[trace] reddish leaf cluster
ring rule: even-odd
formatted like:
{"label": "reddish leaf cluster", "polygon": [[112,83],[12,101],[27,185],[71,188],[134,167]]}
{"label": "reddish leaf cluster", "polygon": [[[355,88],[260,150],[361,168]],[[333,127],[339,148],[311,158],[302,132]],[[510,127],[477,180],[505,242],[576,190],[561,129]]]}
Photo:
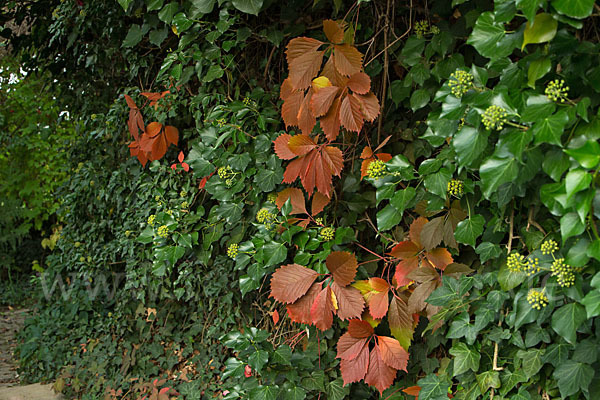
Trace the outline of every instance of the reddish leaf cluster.
{"label": "reddish leaf cluster", "polygon": [[[280,210],[287,201],[290,200],[292,208],[291,214],[309,214],[314,217],[320,213],[331,200],[317,191],[312,198],[311,209],[310,214],[305,207],[305,197],[301,189],[295,188],[286,188],[279,193],[275,202],[277,206]],[[288,223],[298,222],[298,225],[305,227],[310,223],[311,219],[309,218],[296,218],[292,219],[288,219]]]}
{"label": "reddish leaf cluster", "polygon": [[[365,121],[373,121],[379,114],[379,104],[375,95],[371,92],[371,81],[369,76],[362,71],[363,56],[352,44],[344,43],[344,29],[342,25],[332,20],[325,20],[323,24],[328,43],[305,37],[292,39],[287,46],[286,53],[289,70],[289,75],[281,87],[280,96],[283,101],[282,114],[286,127],[297,126],[303,134],[294,136],[282,135],[275,140],[275,150],[280,159],[289,160],[299,157],[288,166],[284,178],[284,183],[291,183],[299,177],[306,191],[312,196],[315,186],[319,192],[329,197],[333,175],[339,175],[343,166],[343,158],[340,149],[326,145],[336,139],[342,126],[349,131],[360,132]],[[318,120],[325,137],[322,144],[318,145],[310,136]],[[325,54],[330,54],[323,68],[321,68]],[[326,49],[320,50],[324,44]]]}
{"label": "reddish leaf cluster", "polygon": [[127,123],[129,131],[133,139],[129,146],[131,156],[136,156],[144,167],[148,161],[158,160],[164,156],[170,144],[177,146],[179,135],[177,128],[170,126],[164,126],[158,122],[152,122],[145,127],[143,118],[140,110],[130,96],[125,95],[126,101],[130,109],[129,118]]}
{"label": "reddish leaf cluster", "polygon": [[171,165],[171,169],[174,170],[176,170],[178,165],[181,165],[182,169],[187,172],[188,172],[190,168],[189,164],[185,163],[184,160],[185,157],[183,151],[180,151],[179,155],[178,156],[179,163],[174,163]]}
{"label": "reddish leaf cluster", "polygon": [[337,251],[330,254],[326,260],[326,266],[330,273],[323,281],[315,282],[319,274],[315,271],[297,264],[284,265],[277,269],[271,279],[271,296],[282,303],[286,303],[288,315],[294,322],[314,325],[321,330],[327,330],[332,326],[334,314],[343,320],[360,317],[364,308],[364,301],[359,291],[353,287],[349,286],[354,279],[358,266],[355,256],[348,252]]}
{"label": "reddish leaf cluster", "polygon": [[[393,383],[398,370],[407,371],[407,366],[409,355],[396,339],[390,337],[375,335],[372,326],[367,322],[353,318],[349,323],[348,331],[340,337],[337,346],[337,358],[341,358],[340,367],[344,384],[355,382],[363,380],[368,384],[375,387],[381,393]],[[373,349],[368,345],[373,341]]]}
{"label": "reddish leaf cluster", "polygon": [[[391,154],[387,153],[377,153],[375,154],[373,150],[367,145],[363,150],[360,157],[363,161],[361,164],[361,179],[367,176],[367,172],[370,164],[377,159],[386,162],[390,161],[392,158]],[[376,151],[380,148],[386,143],[389,138],[377,147],[379,148],[374,151]]]}

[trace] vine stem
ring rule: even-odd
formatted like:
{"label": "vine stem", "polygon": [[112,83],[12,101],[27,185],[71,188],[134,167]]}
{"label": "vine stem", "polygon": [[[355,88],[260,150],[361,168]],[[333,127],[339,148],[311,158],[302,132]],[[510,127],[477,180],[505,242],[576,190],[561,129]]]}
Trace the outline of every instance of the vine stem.
{"label": "vine stem", "polygon": [[510,254],[512,247],[513,234],[514,218],[514,203],[511,209],[511,214],[509,222],[509,235],[507,247],[507,254]]}

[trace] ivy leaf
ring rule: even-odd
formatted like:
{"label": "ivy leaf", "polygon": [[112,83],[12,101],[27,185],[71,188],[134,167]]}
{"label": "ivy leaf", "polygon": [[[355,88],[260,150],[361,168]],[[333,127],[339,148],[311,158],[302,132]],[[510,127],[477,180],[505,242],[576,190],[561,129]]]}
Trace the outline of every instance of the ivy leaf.
{"label": "ivy leaf", "polygon": [[284,303],[293,303],[301,297],[306,294],[308,290],[318,276],[318,272],[297,264],[291,264],[280,267],[273,275],[271,279],[271,296],[277,300]]}
{"label": "ivy leaf", "polygon": [[258,15],[259,12],[263,4],[263,0],[233,0],[232,3],[234,7],[241,11],[245,13],[254,15]]}
{"label": "ivy leaf", "polygon": [[481,264],[491,259],[494,259],[500,255],[502,251],[499,245],[489,242],[483,242],[478,245],[476,249],[475,248],[476,252],[480,257]]}
{"label": "ivy leaf", "polygon": [[560,13],[566,15],[573,18],[582,19],[588,17],[592,12],[594,4],[594,0],[552,0],[552,6]]}
{"label": "ivy leaf", "polygon": [[129,6],[133,0],[118,0],[118,2],[126,13],[129,7]]}
{"label": "ivy leaf", "polygon": [[566,214],[562,216],[560,222],[562,239],[564,243],[569,237],[570,237],[579,235],[585,231],[585,226],[581,219],[577,213],[572,212]]}
{"label": "ivy leaf", "polygon": [[158,14],[158,18],[165,23],[165,24],[170,25],[172,21],[174,16],[177,12],[179,9],[179,4],[175,2],[172,2],[164,6]]}
{"label": "ivy leaf", "polygon": [[514,373],[506,369],[501,377],[502,385],[500,389],[500,394],[504,396],[508,393],[519,383],[526,382],[527,378],[521,369],[515,369]]}
{"label": "ivy leaf", "polygon": [[259,386],[252,389],[249,394],[249,400],[275,400],[280,389],[274,385],[272,386]]}
{"label": "ivy leaf", "polygon": [[595,372],[593,368],[589,365],[571,360],[567,360],[567,361],[558,366],[552,376],[557,380],[562,399],[577,393],[581,390],[586,392],[594,376]]}
{"label": "ivy leaf", "polygon": [[480,353],[470,348],[463,342],[459,342],[449,350],[450,354],[454,356],[454,369],[453,376],[455,376],[470,370],[476,373],[479,369],[479,364],[481,356]]}
{"label": "ivy leaf", "polygon": [[483,233],[483,229],[485,224],[485,220],[483,216],[479,215],[475,215],[470,218],[464,220],[458,223],[454,236],[459,243],[468,244],[475,248],[476,239]]}
{"label": "ivy leaf", "polygon": [[583,299],[580,303],[585,307],[588,319],[590,319],[599,315],[600,315],[600,290],[596,289],[589,292]]}
{"label": "ivy leaf", "polygon": [[433,174],[427,176],[424,181],[425,187],[427,190],[443,198],[446,198],[446,195],[448,184],[451,178],[451,172],[446,168],[442,168],[437,172]]}
{"label": "ivy leaf", "polygon": [[483,56],[493,60],[508,56],[514,48],[513,43],[514,39],[505,32],[503,24],[495,21],[495,15],[491,12],[483,12],[476,21],[475,27],[466,42],[471,45]]}
{"label": "ivy leaf", "polygon": [[259,373],[261,372],[264,365],[268,362],[269,358],[269,354],[267,351],[263,350],[257,350],[250,355],[248,359],[248,362],[251,367]]}
{"label": "ivy leaf", "polygon": [[327,383],[326,388],[327,399],[336,400],[342,400],[348,398],[350,391],[350,387],[344,387],[345,383],[342,379],[339,378],[334,380]]}
{"label": "ivy leaf", "polygon": [[286,365],[291,366],[291,361],[292,353],[291,348],[287,345],[284,344],[279,346],[275,349],[273,353],[273,357],[272,361],[282,365]]}
{"label": "ivy leaf", "polygon": [[568,115],[564,112],[558,112],[558,113],[544,118],[535,122],[532,128],[532,132],[534,135],[534,144],[545,143],[554,144],[558,146],[562,146],[561,141],[561,137],[564,131],[564,129],[569,120]]}
{"label": "ivy leaf", "polygon": [[418,89],[413,92],[410,98],[410,105],[412,110],[415,111],[424,107],[427,105],[430,99],[430,93],[425,89]]}
{"label": "ivy leaf", "polygon": [[356,258],[353,253],[341,251],[331,252],[326,261],[327,269],[331,272],[336,283],[341,286],[348,286],[354,279],[358,266]]}
{"label": "ivy leaf", "polygon": [[270,169],[268,168],[264,168],[259,171],[254,177],[254,182],[257,184],[258,188],[264,192],[270,192],[274,190],[277,184],[281,182],[283,175],[281,168]]}
{"label": "ivy leaf", "polygon": [[486,393],[488,388],[500,388],[501,383],[498,371],[486,371],[486,372],[476,375],[477,382],[482,395]]}
{"label": "ivy leaf", "polygon": [[306,397],[306,391],[302,388],[298,386],[294,386],[291,388],[287,389],[286,394],[286,399],[295,400],[304,400]]}
{"label": "ivy leaf", "polygon": [[553,15],[546,13],[540,13],[535,16],[534,20],[526,23],[526,27],[524,33],[523,43],[521,49],[522,51],[527,44],[543,43],[551,41],[555,37],[558,25],[558,21],[551,16]]}
{"label": "ivy leaf", "polygon": [[122,47],[128,48],[136,46],[140,42],[143,37],[143,33],[141,27],[136,24],[132,24],[124,40],[123,39]]}
{"label": "ivy leaf", "polygon": [[574,149],[570,149],[563,151],[567,154],[575,159],[582,166],[587,169],[592,169],[596,167],[600,161],[600,144],[596,141],[588,141],[582,146]]}
{"label": "ivy leaf", "polygon": [[576,331],[579,326],[585,322],[587,318],[585,308],[581,305],[577,303],[569,303],[554,311],[551,325],[554,331],[564,338],[569,343],[576,343]]}
{"label": "ivy leaf", "polygon": [[535,82],[549,72],[551,68],[551,63],[550,58],[546,57],[541,59],[532,61],[529,66],[528,71],[528,84],[531,88],[535,88]]}
{"label": "ivy leaf", "polygon": [[484,151],[488,143],[488,134],[485,132],[481,132],[474,128],[465,126],[456,134],[452,140],[452,144],[456,152],[459,166],[470,166]]}
{"label": "ivy leaf", "polygon": [[442,400],[448,398],[448,390],[450,385],[445,379],[443,380],[438,376],[434,374],[429,374],[424,378],[420,379],[417,383],[421,388],[418,395],[419,400]]}
{"label": "ivy leaf", "polygon": [[516,356],[522,360],[522,370],[526,376],[528,380],[532,377],[536,375],[543,365],[542,357],[544,354],[544,349],[532,349],[527,351],[523,350],[519,350],[516,355]]}
{"label": "ivy leaf", "polygon": [[482,190],[486,198],[489,199],[499,186],[505,183],[514,181],[517,177],[519,172],[518,162],[513,158],[504,158],[490,157],[480,166],[480,173]]}

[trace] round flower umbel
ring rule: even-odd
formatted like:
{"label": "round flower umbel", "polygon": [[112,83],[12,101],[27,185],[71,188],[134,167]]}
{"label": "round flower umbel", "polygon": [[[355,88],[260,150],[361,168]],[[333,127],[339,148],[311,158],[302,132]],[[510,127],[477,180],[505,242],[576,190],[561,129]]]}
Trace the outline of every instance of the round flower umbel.
{"label": "round flower umbel", "polygon": [[569,287],[573,285],[575,281],[575,276],[573,267],[569,265],[564,262],[564,258],[558,258],[552,263],[551,268],[551,276],[557,276],[557,283],[562,287]]}
{"label": "round flower umbel", "polygon": [[324,240],[328,241],[332,240],[335,236],[335,229],[330,227],[325,227],[320,230],[320,235]]}
{"label": "round flower umbel", "polygon": [[474,78],[473,75],[465,71],[457,70],[451,74],[448,84],[454,96],[460,98],[470,90],[473,86],[473,82]]}
{"label": "round flower umbel", "polygon": [[508,257],[507,262],[507,267],[510,272],[520,272],[524,270],[527,266],[527,262],[526,258],[522,255],[518,253],[513,253]]}
{"label": "round flower umbel", "polygon": [[417,38],[421,38],[422,37],[430,32],[430,25],[428,21],[426,20],[422,20],[416,22],[414,29],[415,35],[416,33]]}
{"label": "round flower umbel", "polygon": [[531,276],[537,273],[538,272],[540,272],[541,268],[539,264],[539,259],[537,258],[527,258],[527,263],[524,268],[524,272],[528,275],[526,276]]}
{"label": "round flower umbel", "polygon": [[256,218],[258,222],[264,224],[268,227],[270,227],[270,226],[275,219],[275,215],[273,215],[267,208],[263,208],[258,211]]}
{"label": "round flower umbel", "polygon": [[387,173],[386,167],[384,162],[381,160],[375,160],[369,163],[367,170],[367,176],[370,178],[374,179],[378,179],[386,175]]}
{"label": "round flower umbel", "polygon": [[228,257],[234,259],[237,257],[239,250],[239,244],[235,243],[229,246],[227,252]]}
{"label": "round flower umbel", "polygon": [[169,229],[167,225],[163,225],[158,228],[157,233],[161,238],[167,238],[169,235]]}
{"label": "round flower umbel", "polygon": [[275,203],[277,198],[277,193],[269,193],[267,197],[267,201],[273,203]]}
{"label": "round flower umbel", "polygon": [[154,226],[156,217],[156,215],[152,214],[154,215],[150,215],[147,220],[148,225],[153,226]]}
{"label": "round flower umbel", "polygon": [[501,130],[506,122],[507,111],[503,108],[495,105],[491,105],[493,106],[488,107],[482,116],[482,122],[487,130]]}
{"label": "round flower umbel", "polygon": [[461,180],[453,179],[448,182],[447,189],[447,191],[450,196],[453,196],[459,198],[463,195],[464,191],[464,184]]}
{"label": "round flower umbel", "polygon": [[527,300],[532,307],[533,308],[539,310],[544,307],[548,306],[548,298],[544,292],[537,289],[530,289],[527,296]]}
{"label": "round flower umbel", "polygon": [[231,187],[229,186],[233,186],[234,182],[234,178],[236,174],[229,165],[224,167],[220,167],[217,171],[217,173],[220,179],[224,181],[226,186]]}
{"label": "round flower umbel", "polygon": [[552,240],[547,240],[542,243],[541,247],[541,251],[543,255],[550,255],[559,250],[558,245],[556,241]]}
{"label": "round flower umbel", "polygon": [[559,102],[565,102],[567,99],[569,88],[568,86],[564,86],[566,81],[557,79],[548,83],[545,89],[545,93],[546,97],[552,101]]}

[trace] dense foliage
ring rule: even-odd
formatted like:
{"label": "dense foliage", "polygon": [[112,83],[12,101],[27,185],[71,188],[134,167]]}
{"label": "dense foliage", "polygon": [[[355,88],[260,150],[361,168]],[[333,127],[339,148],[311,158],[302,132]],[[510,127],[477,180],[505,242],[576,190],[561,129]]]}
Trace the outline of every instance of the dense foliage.
{"label": "dense foliage", "polygon": [[35,21],[29,33],[8,38],[24,67],[41,66],[50,74],[46,81],[58,94],[52,110],[68,110],[81,135],[65,154],[51,144],[40,144],[18,126],[7,135],[44,148],[44,156],[72,173],[57,192],[60,208],[47,210],[64,225],[54,250],[35,279],[41,289],[38,313],[26,323],[19,351],[22,375],[29,380],[56,380],[55,387],[76,398],[168,398],[215,398],[285,399],[326,398],[512,399],[597,398],[600,392],[598,351],[600,300],[599,96],[595,1],[439,1],[405,4],[389,1],[317,2],[120,0],[116,2],[50,1],[8,5],[5,21]]}

